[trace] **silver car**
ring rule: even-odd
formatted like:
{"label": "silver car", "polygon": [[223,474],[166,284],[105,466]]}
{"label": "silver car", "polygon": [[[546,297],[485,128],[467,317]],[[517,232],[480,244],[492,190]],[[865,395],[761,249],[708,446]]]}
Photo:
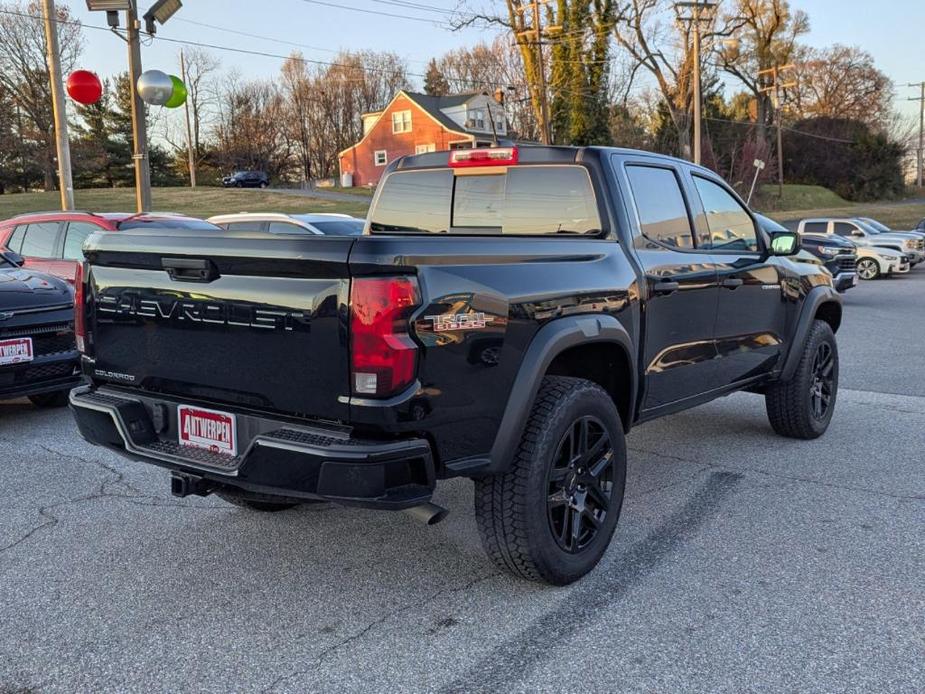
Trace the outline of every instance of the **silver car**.
{"label": "silver car", "polygon": [[224,229],[232,231],[259,231],[280,234],[299,234],[353,236],[362,234],[366,220],[345,214],[327,213],[300,214],[262,213],[238,213],[211,217],[208,221]]}
{"label": "silver car", "polygon": [[902,232],[883,233],[859,218],[814,218],[801,220],[797,231],[802,234],[833,234],[848,238],[853,241],[860,247],[871,247],[892,249],[909,257],[913,266],[925,260],[925,241],[918,234]]}

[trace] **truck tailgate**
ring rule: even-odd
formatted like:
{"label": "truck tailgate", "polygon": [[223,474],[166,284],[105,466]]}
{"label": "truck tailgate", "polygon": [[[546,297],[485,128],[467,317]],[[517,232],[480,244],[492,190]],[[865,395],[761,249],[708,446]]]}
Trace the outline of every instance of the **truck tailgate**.
{"label": "truck tailgate", "polygon": [[207,402],[336,420],[347,419],[347,406],[341,397],[349,394],[346,306],[349,298],[348,257],[354,238],[329,236],[284,237],[267,234],[131,232],[96,234],[85,248],[89,262],[88,351],[94,380]]}

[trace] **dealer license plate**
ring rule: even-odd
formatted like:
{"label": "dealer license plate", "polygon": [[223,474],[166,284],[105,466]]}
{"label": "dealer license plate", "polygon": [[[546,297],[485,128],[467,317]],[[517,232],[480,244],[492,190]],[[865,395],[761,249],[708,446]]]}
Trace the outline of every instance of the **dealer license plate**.
{"label": "dealer license plate", "polygon": [[233,456],[237,454],[237,444],[235,426],[235,418],[233,414],[182,405],[178,406],[179,441],[181,445],[208,450],[212,452]]}
{"label": "dealer license plate", "polygon": [[4,340],[0,340],[0,366],[29,362],[33,360],[33,343],[30,337]]}

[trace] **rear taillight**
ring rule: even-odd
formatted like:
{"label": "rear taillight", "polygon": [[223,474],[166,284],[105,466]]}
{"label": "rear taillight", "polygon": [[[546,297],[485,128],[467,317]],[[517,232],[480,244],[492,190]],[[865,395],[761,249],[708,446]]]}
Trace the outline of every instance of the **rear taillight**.
{"label": "rear taillight", "polygon": [[350,302],[351,356],[351,377],[353,394],[380,397],[395,394],[410,385],[415,379],[417,348],[409,333],[411,312],[420,304],[420,295],[415,277],[374,277],[352,279]]}
{"label": "rear taillight", "polygon": [[75,334],[77,347],[80,352],[86,352],[86,327],[84,266],[82,262],[77,262],[74,284],[75,290],[74,302],[75,308]]}

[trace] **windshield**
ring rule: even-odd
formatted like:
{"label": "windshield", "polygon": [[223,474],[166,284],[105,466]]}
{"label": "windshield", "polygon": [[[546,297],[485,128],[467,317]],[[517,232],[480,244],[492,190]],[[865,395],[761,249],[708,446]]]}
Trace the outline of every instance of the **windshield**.
{"label": "windshield", "polygon": [[891,228],[881,223],[876,220],[868,218],[860,218],[860,221],[864,222],[870,227],[880,232],[892,232]]}
{"label": "windshield", "polygon": [[361,235],[365,224],[365,220],[334,220],[330,221],[314,221],[308,222],[309,224],[325,235],[346,236],[352,236]]}
{"label": "windshield", "polygon": [[118,230],[124,230],[146,228],[173,229],[180,229],[200,231],[221,231],[220,227],[215,225],[201,220],[177,218],[130,218],[118,224]]}
{"label": "windshield", "polygon": [[860,219],[855,219],[854,222],[868,233],[874,235],[880,234],[882,232],[880,230]]}
{"label": "windshield", "polygon": [[494,171],[454,175],[453,169],[438,169],[394,172],[384,180],[370,215],[370,231],[392,233],[447,233],[484,235],[598,234],[601,228],[596,200],[588,172],[579,165],[542,165],[501,167]]}

